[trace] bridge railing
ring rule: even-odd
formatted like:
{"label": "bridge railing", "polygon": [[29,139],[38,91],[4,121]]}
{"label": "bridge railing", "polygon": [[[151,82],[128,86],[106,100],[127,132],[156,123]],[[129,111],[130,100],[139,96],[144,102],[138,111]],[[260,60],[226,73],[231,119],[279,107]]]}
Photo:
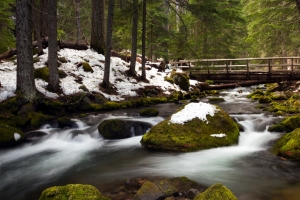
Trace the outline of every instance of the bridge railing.
{"label": "bridge railing", "polygon": [[226,59],[202,59],[180,60],[171,64],[176,68],[180,68],[185,71],[191,75],[198,75],[225,74],[229,77],[234,74],[243,74],[249,77],[252,74],[265,74],[270,77],[274,74],[291,74],[300,73],[300,57],[268,57],[266,58],[248,58]]}

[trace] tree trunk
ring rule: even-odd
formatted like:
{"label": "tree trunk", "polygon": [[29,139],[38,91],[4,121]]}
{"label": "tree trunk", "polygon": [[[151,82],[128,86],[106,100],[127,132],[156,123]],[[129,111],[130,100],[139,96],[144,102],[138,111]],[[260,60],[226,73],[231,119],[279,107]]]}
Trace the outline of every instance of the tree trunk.
{"label": "tree trunk", "polygon": [[113,23],[114,5],[114,0],[110,0],[109,3],[107,21],[107,32],[106,45],[105,64],[104,74],[102,86],[106,88],[109,88],[110,86],[109,78],[110,74],[110,61],[111,57],[112,41],[112,31]]}
{"label": "tree trunk", "polygon": [[133,9],[132,26],[132,43],[131,56],[130,73],[132,75],[136,74],[135,73],[136,62],[137,48],[137,37],[138,19],[138,0],[133,0]]}
{"label": "tree trunk", "polygon": [[30,4],[26,1],[22,0],[16,0],[16,35],[17,39],[16,43],[17,49],[17,89],[16,91],[20,93],[27,101],[32,101],[36,96],[36,90],[34,78],[33,58],[31,45],[32,43],[32,37],[31,32],[32,34],[31,8]]}
{"label": "tree trunk", "polygon": [[92,20],[91,39],[91,49],[92,49],[99,53],[104,55],[105,51],[105,37],[104,14],[105,4],[105,0],[92,0]]}
{"label": "tree trunk", "polygon": [[40,19],[40,15],[37,8],[38,8],[37,3],[36,5],[36,0],[33,0],[32,3],[33,7],[32,11],[33,9],[32,15],[33,13],[33,21],[34,27],[35,39],[36,39],[38,46],[37,44],[38,50],[38,55],[40,55],[44,54],[43,49],[41,36]]}
{"label": "tree trunk", "polygon": [[40,13],[39,11],[40,18],[39,16],[40,22],[41,31],[40,34],[43,38],[44,37],[48,35],[47,32],[48,34],[48,12],[47,14],[48,10],[47,8],[48,6],[48,0],[40,0],[39,6],[40,10],[39,8]]}
{"label": "tree trunk", "polygon": [[48,33],[49,37],[48,46],[48,58],[49,76],[49,80],[48,89],[53,92],[58,92],[59,88],[59,76],[58,72],[57,55],[57,49],[58,51],[57,44],[57,0],[52,0],[48,2]]}
{"label": "tree trunk", "polygon": [[298,11],[300,12],[300,0],[296,0],[296,3]]}
{"label": "tree trunk", "polygon": [[77,35],[77,39],[76,43],[79,44],[81,40],[82,35],[81,32],[80,14],[80,0],[73,0],[75,9],[75,15],[76,23]]}
{"label": "tree trunk", "polygon": [[146,0],[143,0],[143,15],[142,32],[142,79],[146,80],[146,74],[145,65],[146,61],[145,57],[146,51],[146,13],[147,9],[146,4]]}

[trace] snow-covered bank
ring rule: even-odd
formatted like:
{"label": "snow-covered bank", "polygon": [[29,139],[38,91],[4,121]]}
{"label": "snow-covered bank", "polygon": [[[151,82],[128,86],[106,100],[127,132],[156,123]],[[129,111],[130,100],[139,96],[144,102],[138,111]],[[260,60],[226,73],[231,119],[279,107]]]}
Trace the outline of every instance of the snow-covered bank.
{"label": "snow-covered bank", "polygon": [[[110,95],[105,93],[100,90],[99,85],[102,82],[104,70],[104,56],[89,49],[85,51],[74,50],[70,49],[62,49],[58,52],[58,56],[66,58],[67,63],[62,63],[59,69],[64,71],[68,76],[64,78],[60,79],[60,85],[64,94],[57,94],[49,92],[46,88],[48,83],[40,79],[35,79],[37,89],[46,96],[52,98],[57,98],[61,95],[68,95],[84,91],[78,87],[83,85],[91,92],[98,92],[103,94],[107,98],[109,98],[113,101],[119,101],[123,100],[123,96],[137,96],[136,90],[143,88],[146,86],[157,86],[161,88],[165,94],[170,94],[169,90],[181,90],[177,85],[164,81],[164,77],[170,73],[168,69],[164,72],[159,72],[156,68],[146,65],[146,76],[150,83],[138,82],[134,78],[126,76],[125,72],[128,68],[129,64],[119,58],[115,57],[111,57],[111,64],[110,81],[117,90],[118,95]],[[14,93],[16,89],[16,60],[14,61],[0,62],[0,81],[1,85],[0,90],[0,102],[15,95]],[[33,65],[35,69],[44,67],[48,57],[47,53],[48,49],[44,49],[45,54],[39,57],[41,59]],[[85,72],[82,66],[78,67],[81,62],[88,62],[93,69],[94,72]],[[137,63],[136,67],[137,75],[141,75],[141,64]],[[82,83],[75,82],[76,78],[82,78]],[[196,81],[189,81],[192,86],[197,83]]]}

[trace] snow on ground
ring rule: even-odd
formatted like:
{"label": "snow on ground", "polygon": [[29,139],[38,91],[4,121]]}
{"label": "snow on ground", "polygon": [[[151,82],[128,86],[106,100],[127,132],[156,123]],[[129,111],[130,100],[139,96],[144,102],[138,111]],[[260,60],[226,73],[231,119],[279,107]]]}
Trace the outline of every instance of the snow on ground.
{"label": "snow on ground", "polygon": [[[59,69],[67,73],[67,77],[59,80],[63,93],[59,95],[68,95],[84,91],[78,88],[83,85],[91,92],[98,92],[103,94],[107,98],[109,98],[113,101],[119,101],[123,100],[123,96],[137,96],[137,92],[133,91],[148,86],[159,86],[163,90],[165,94],[169,94],[169,89],[180,90],[180,89],[177,85],[164,81],[164,77],[170,73],[168,69],[164,72],[160,72],[155,68],[148,66],[152,70],[146,70],[146,76],[150,83],[138,82],[133,78],[125,76],[125,71],[129,69],[129,64],[117,57],[112,57],[111,62],[110,81],[114,86],[117,89],[118,95],[109,95],[100,91],[99,86],[103,79],[105,57],[89,49],[84,51],[69,49],[61,49],[58,53],[58,57],[64,57],[69,61],[66,63],[62,63]],[[15,95],[14,93],[16,89],[16,61],[12,61],[8,62],[0,62],[0,81],[1,85],[0,90],[0,102]],[[58,94],[47,91],[47,85],[48,83],[40,79],[35,79],[37,90],[44,94],[46,96],[52,98],[59,98]],[[34,69],[44,67],[47,60],[47,54],[48,50],[44,49],[45,54],[40,57],[40,61],[34,64]],[[82,62],[87,62],[90,64],[94,71],[93,73],[84,71],[82,67],[77,67],[77,65]],[[141,76],[141,64],[137,62],[136,67],[137,74]],[[76,78],[82,78],[82,84],[75,82]],[[197,81],[190,81],[191,85],[195,85]]]}
{"label": "snow on ground", "polygon": [[206,103],[200,102],[198,103],[190,103],[187,105],[180,111],[176,113],[171,116],[170,122],[174,124],[184,124],[184,123],[193,119],[197,117],[198,118],[203,121],[207,121],[206,116],[207,115],[214,116],[214,113],[219,110],[214,105]]}

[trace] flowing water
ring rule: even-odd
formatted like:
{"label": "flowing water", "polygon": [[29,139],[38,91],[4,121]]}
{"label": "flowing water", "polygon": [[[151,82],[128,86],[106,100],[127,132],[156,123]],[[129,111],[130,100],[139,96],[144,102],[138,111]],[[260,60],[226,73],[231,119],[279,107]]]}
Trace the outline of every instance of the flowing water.
{"label": "flowing water", "polygon": [[146,150],[140,145],[141,136],[134,136],[130,138],[121,140],[105,140],[98,134],[97,125],[106,118],[120,118],[128,120],[146,122],[155,125],[177,110],[178,105],[166,104],[156,106],[160,111],[160,117],[142,118],[138,116],[139,109],[130,109],[117,111],[106,114],[93,115],[83,120],[74,119],[74,124],[71,128],[59,129],[46,124],[37,131],[46,135],[35,139],[31,142],[15,148],[0,151],[0,200],[13,200],[37,199],[45,188],[56,185],[63,185],[73,183],[92,184],[101,191],[108,185],[134,177],[153,177],[157,176],[172,177],[185,176],[206,186],[220,182],[232,190],[239,199],[270,199],[274,200],[281,199],[300,199],[300,171],[299,164],[281,160],[270,153],[269,149],[273,142],[282,134],[268,132],[266,127],[281,119],[255,109],[255,103],[245,98],[246,90],[241,94],[234,90],[221,93],[220,95],[225,98],[226,102],[218,104],[223,108],[244,127],[244,131],[240,134],[239,142],[236,146],[218,148],[188,153],[155,152]]}

